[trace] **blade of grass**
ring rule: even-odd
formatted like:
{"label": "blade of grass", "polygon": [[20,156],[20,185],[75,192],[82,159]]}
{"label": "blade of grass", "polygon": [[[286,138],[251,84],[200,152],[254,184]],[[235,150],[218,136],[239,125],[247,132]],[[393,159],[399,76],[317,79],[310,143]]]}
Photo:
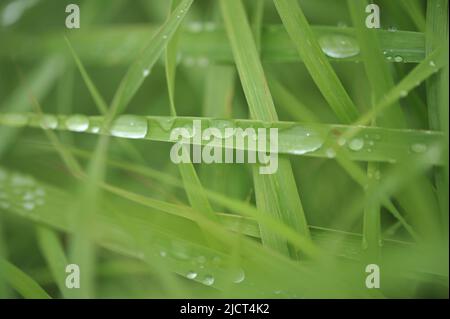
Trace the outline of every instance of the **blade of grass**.
{"label": "blade of grass", "polygon": [[146,76],[163,52],[167,45],[168,41],[170,41],[187,13],[193,1],[194,0],[183,0],[174,11],[171,16],[160,29],[152,38],[149,43],[144,49],[139,56],[129,68],[114,96],[108,116],[110,122],[117,114],[122,112],[135,94],[144,81]]}
{"label": "blade of grass", "polygon": [[[277,121],[277,115],[260,60],[258,53],[246,15],[245,10],[240,0],[222,1],[220,3],[225,24],[243,89],[249,106],[251,117],[265,121]],[[257,167],[253,167],[253,175],[256,199],[258,208],[269,213],[276,219],[280,220],[306,238],[310,238],[305,216],[299,196],[289,160],[285,158],[280,158],[278,172],[270,176],[265,176],[258,174]],[[262,242],[282,253],[296,257],[298,253],[289,250],[286,242],[270,231],[261,227]]]}
{"label": "blade of grass", "polygon": [[65,282],[66,277],[65,268],[69,264],[66,257],[63,247],[57,234],[53,230],[43,227],[37,227],[37,236],[39,247],[41,251],[44,256],[49,267],[52,275],[59,289],[62,294],[63,298],[70,298],[72,295],[69,289],[67,289]]}
{"label": "blade of grass", "polygon": [[0,276],[15,290],[23,297],[29,299],[52,299],[43,288],[35,281],[21,270],[14,265],[10,263],[2,258],[0,258],[0,269],[2,269],[2,272],[0,272]]}
{"label": "blade of grass", "polygon": [[295,45],[311,76],[326,100],[341,122],[346,123],[352,123],[358,116],[358,111],[329,62],[322,50],[314,33],[305,17],[301,8],[296,0],[274,0],[275,5],[286,29]]}
{"label": "blade of grass", "polygon": [[[427,98],[429,121],[430,128],[434,130],[441,130],[444,132],[446,141],[444,144],[446,148],[444,151],[445,161],[446,165],[442,168],[438,168],[435,174],[436,186],[441,209],[442,226],[444,226],[444,231],[448,234],[448,219],[449,201],[448,197],[449,185],[449,169],[448,165],[449,161],[448,153],[449,137],[449,123],[448,125],[449,109],[448,88],[449,78],[448,63],[445,67],[430,77],[427,81]],[[427,54],[432,54],[435,49],[439,48],[443,43],[448,42],[448,1],[440,0],[432,0],[427,2],[426,50]],[[445,53],[448,62],[448,46],[446,46]]]}
{"label": "blade of grass", "polygon": [[[136,25],[114,25],[89,27],[85,32],[83,28],[70,36],[74,45],[79,51],[80,56],[85,63],[103,66],[127,65],[135,60],[142,46],[142,43],[146,43],[150,34],[155,34],[158,29],[155,25]],[[179,49],[183,56],[195,58],[206,57],[212,62],[233,62],[233,56],[229,45],[226,40],[226,34],[222,28],[212,31],[201,30],[203,31],[197,32],[185,27],[180,38]],[[400,31],[392,32],[378,28],[375,32],[379,37],[382,50],[389,52],[390,56],[401,56],[405,59],[401,62],[390,59],[390,63],[418,63],[425,58],[425,38],[423,33],[407,31]],[[263,62],[282,63],[303,61],[294,44],[282,25],[263,25],[261,35],[261,54]],[[9,42],[18,59],[33,60],[38,56],[46,56],[50,52],[66,53],[64,49],[64,44],[60,33],[52,33],[44,34],[39,42],[35,43],[31,37],[20,33],[4,34],[5,42]],[[316,37],[327,37],[339,34],[353,36],[355,31],[351,28],[345,28],[329,26],[311,26]],[[345,61],[361,61],[361,54],[343,59],[326,58],[334,62]],[[0,57],[8,55],[0,47]],[[126,38],[126,43],[122,40]]]}
{"label": "blade of grass", "polygon": [[[32,91],[38,99],[41,99],[48,94],[62,70],[63,62],[60,57],[53,56],[47,59],[34,69],[26,79],[12,94],[7,100],[2,103],[0,108],[1,112],[20,112],[32,110],[32,105],[29,99],[28,90]],[[2,142],[0,145],[0,157],[4,154],[13,141],[15,136],[18,134],[18,130],[2,127],[0,130],[0,139]]]}
{"label": "blade of grass", "polygon": [[[204,192],[196,171],[192,163],[180,163],[178,166],[183,180],[186,183],[185,188],[189,201],[193,208],[197,210],[212,220],[216,219],[212,208]],[[176,116],[175,97],[175,90],[176,68],[178,49],[179,30],[177,30],[172,38],[169,42],[166,49],[166,77],[170,103],[170,110],[171,116]],[[181,1],[179,0],[174,0],[172,3],[172,14],[177,10],[176,8]]]}
{"label": "blade of grass", "polygon": [[[326,124],[283,122],[265,122],[253,120],[236,120],[230,120],[230,126],[244,130],[248,128],[279,128],[279,153],[302,156],[329,158],[328,149],[335,144],[337,152],[344,154],[351,160],[356,161],[399,162],[412,159],[419,154],[411,154],[411,145],[418,143],[425,145],[429,150],[435,144],[441,144],[445,139],[441,132],[415,130],[403,130],[375,127],[369,127]],[[173,129],[190,126],[197,120],[201,121],[202,129],[214,126],[215,119],[196,117],[175,117],[143,116],[143,120],[147,121],[149,130],[143,140],[171,142],[169,132],[161,128],[160,123],[173,122]],[[351,136],[346,140],[350,142],[356,131],[357,136],[363,138],[367,136],[376,138],[375,144],[370,147],[371,152],[364,150],[356,152],[346,147],[339,146],[343,137]],[[25,117],[27,126],[42,129],[40,123],[43,115],[14,113],[0,115],[0,125],[15,126],[10,117],[18,115]],[[88,118],[92,129],[103,125],[104,117],[92,116]],[[56,115],[59,124],[56,130],[69,130],[64,124],[69,116],[63,115]],[[431,161],[430,164],[443,165],[443,160],[439,153],[426,158]],[[101,134],[88,129],[85,133],[94,134]],[[202,145],[206,145],[209,141],[201,140]],[[311,135],[304,138],[299,138],[307,133]],[[220,147],[225,147],[221,144],[216,145]],[[242,149],[249,151],[246,147]],[[194,143],[191,139],[190,143]]]}

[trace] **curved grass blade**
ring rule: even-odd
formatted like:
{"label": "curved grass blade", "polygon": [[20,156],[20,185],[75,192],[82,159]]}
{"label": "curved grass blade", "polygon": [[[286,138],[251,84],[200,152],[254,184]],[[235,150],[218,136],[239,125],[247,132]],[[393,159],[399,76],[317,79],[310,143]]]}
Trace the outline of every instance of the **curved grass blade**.
{"label": "curved grass blade", "polygon": [[187,13],[193,1],[194,0],[183,0],[180,4],[174,11],[171,16],[154,36],[128,70],[117,91],[112,102],[108,118],[112,120],[117,114],[122,112],[140,87],[156,62],[162,54],[168,43],[180,25],[184,17]]}
{"label": "curved grass blade", "polygon": [[43,288],[35,281],[21,270],[14,265],[10,263],[2,258],[0,258],[0,268],[3,272],[0,272],[0,276],[15,290],[23,297],[29,299],[52,299]]}
{"label": "curved grass blade", "polygon": [[274,0],[275,5],[285,27],[304,62],[307,69],[326,100],[341,122],[346,123],[350,123],[357,119],[359,112],[343,86],[322,50],[316,37],[300,7],[296,0]]}

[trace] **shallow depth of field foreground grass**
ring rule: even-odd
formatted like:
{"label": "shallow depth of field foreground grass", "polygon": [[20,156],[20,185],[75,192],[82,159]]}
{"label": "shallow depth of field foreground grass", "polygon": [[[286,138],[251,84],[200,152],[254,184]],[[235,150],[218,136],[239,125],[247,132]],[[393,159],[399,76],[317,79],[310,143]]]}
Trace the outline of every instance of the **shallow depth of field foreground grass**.
{"label": "shallow depth of field foreground grass", "polygon": [[[79,0],[5,0],[0,2],[0,298],[371,298],[448,298],[449,281],[448,248],[449,135],[448,110],[448,0],[379,0],[381,29],[366,28],[366,0]],[[190,127],[199,119],[203,127],[230,128],[279,128],[278,171],[272,175],[260,175],[257,164],[174,164],[170,157],[172,129]],[[80,5],[81,29],[66,29],[67,4],[76,3]],[[70,288],[76,281],[72,269],[80,267],[80,288]],[[372,269],[379,269],[380,288],[373,287]]]}

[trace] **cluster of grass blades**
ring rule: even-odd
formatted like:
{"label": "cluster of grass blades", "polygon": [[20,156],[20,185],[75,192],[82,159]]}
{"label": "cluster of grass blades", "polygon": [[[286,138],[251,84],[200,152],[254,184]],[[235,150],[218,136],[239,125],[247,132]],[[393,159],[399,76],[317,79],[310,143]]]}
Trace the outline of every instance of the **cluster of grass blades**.
{"label": "cluster of grass blades", "polygon": [[[234,297],[271,298],[385,298],[448,297],[448,24],[448,0],[381,0],[382,29],[367,29],[365,24],[367,0],[292,0],[136,1],[136,7],[127,6],[123,0],[84,1],[81,5],[82,27],[68,31],[61,23],[65,5],[40,1],[26,10],[14,25],[3,22],[13,0],[0,7],[1,39],[0,60],[0,298],[89,298],[96,297],[153,298]],[[192,127],[194,123],[221,129],[278,128],[278,171],[271,175],[259,175],[258,164],[175,164],[170,161],[171,130]],[[369,289],[365,286],[367,264],[378,264],[381,271],[381,288]],[[79,290],[66,287],[66,265],[78,264],[82,272]],[[53,23],[42,24],[42,16]],[[217,146],[225,147],[226,137]]]}

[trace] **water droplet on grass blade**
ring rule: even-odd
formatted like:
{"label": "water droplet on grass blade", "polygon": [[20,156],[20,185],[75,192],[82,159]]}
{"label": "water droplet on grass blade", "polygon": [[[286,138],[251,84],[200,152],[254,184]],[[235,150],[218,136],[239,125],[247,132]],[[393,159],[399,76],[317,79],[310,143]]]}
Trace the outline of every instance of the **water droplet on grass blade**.
{"label": "water droplet on grass blade", "polygon": [[70,131],[79,132],[83,132],[87,130],[89,126],[89,120],[87,116],[81,115],[73,115],[68,118],[65,123],[67,127]]}
{"label": "water droplet on grass blade", "polygon": [[411,150],[415,153],[423,153],[427,151],[427,146],[424,144],[418,143],[411,145]]}
{"label": "water droplet on grass blade", "polygon": [[206,285],[210,286],[214,284],[215,280],[215,278],[213,276],[209,275],[205,276],[205,277],[202,282]]}
{"label": "water droplet on grass blade", "polygon": [[364,140],[360,138],[353,138],[348,145],[349,148],[354,151],[358,151],[362,149],[364,146]]}
{"label": "water droplet on grass blade", "polygon": [[52,115],[45,115],[41,118],[40,125],[43,129],[49,129],[53,130],[57,128],[58,126],[58,120],[56,116]]}
{"label": "water droplet on grass blade", "polygon": [[330,148],[326,150],[326,154],[328,158],[335,158],[336,154],[336,151],[332,148]]}
{"label": "water droplet on grass blade", "polygon": [[342,35],[329,35],[323,36],[319,39],[319,43],[323,51],[327,56],[338,59],[349,58],[358,55],[360,52],[360,48],[358,42],[353,38],[349,36],[340,34]]}
{"label": "water droplet on grass blade", "polygon": [[143,77],[145,78],[149,76],[151,72],[151,70],[149,69],[144,69],[142,73]]}
{"label": "water droplet on grass blade", "polygon": [[119,117],[114,121],[110,130],[111,135],[118,137],[134,139],[138,139],[143,138],[147,135],[148,129],[148,124],[145,118],[133,115],[124,115]]}
{"label": "water droplet on grass blade", "polygon": [[233,276],[233,283],[240,283],[244,281],[245,279],[245,273],[243,269],[239,269],[237,270],[236,270]]}
{"label": "water droplet on grass blade", "polygon": [[198,275],[196,272],[192,271],[191,271],[187,273],[186,276],[187,278],[193,280],[191,279],[195,279]]}

